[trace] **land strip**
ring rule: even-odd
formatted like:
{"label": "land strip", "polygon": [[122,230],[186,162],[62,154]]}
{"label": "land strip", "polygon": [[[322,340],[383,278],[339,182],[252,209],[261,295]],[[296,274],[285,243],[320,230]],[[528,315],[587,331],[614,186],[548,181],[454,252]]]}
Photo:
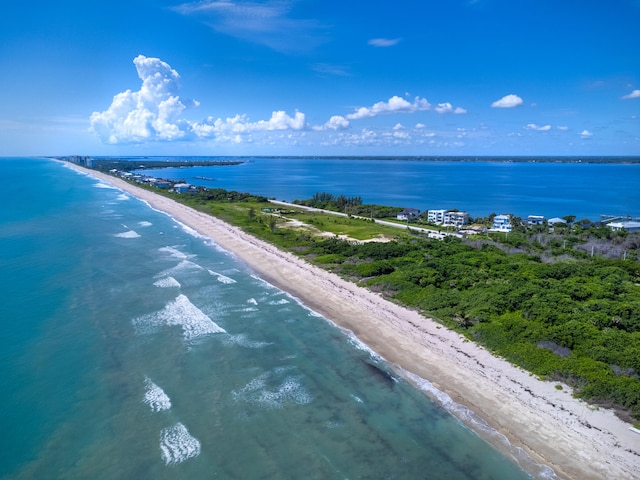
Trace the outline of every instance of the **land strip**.
{"label": "land strip", "polygon": [[[296,297],[303,303],[342,327],[351,330],[355,336],[390,362],[412,375],[425,379],[457,403],[467,407],[496,431],[502,433],[514,447],[523,449],[534,461],[551,466],[558,477],[576,479],[627,479],[640,478],[640,437],[610,411],[594,408],[570,395],[570,388],[556,389],[557,382],[543,382],[455,333],[413,311],[384,300],[378,295],[312,265],[292,254],[283,251],[215,218],[167,198],[108,175],[74,166],[78,170],[110,183],[139,198],[210,238],[244,262],[261,277]],[[504,444],[492,437],[488,439],[500,449],[505,450]],[[541,469],[538,473],[541,478],[546,473]],[[472,420],[470,426],[477,428]]]}

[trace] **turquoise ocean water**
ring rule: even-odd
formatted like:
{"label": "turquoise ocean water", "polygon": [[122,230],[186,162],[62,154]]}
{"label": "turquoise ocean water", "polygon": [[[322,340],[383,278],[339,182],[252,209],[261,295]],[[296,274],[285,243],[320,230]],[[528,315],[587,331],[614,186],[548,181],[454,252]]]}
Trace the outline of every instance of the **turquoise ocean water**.
{"label": "turquoise ocean water", "polygon": [[224,479],[512,479],[529,478],[527,474],[417,389],[398,377],[383,361],[344,332],[255,276],[242,264],[211,242],[126,194],[51,160],[0,158],[3,187],[0,191],[0,286],[2,310],[0,321],[0,453],[0,478],[33,479],[219,478]]}

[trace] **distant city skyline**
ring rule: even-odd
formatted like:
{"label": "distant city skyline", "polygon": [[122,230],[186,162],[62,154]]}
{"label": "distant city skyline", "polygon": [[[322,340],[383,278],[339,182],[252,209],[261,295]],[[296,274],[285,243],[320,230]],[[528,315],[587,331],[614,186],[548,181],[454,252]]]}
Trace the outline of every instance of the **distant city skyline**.
{"label": "distant city skyline", "polygon": [[385,3],[285,0],[263,1],[201,0],[195,2],[134,0],[122,2],[37,1],[6,6],[0,21],[0,61],[3,67],[0,94],[0,156],[37,155],[423,155],[545,155],[640,155],[640,75],[639,46],[640,1],[566,1],[448,0]]}

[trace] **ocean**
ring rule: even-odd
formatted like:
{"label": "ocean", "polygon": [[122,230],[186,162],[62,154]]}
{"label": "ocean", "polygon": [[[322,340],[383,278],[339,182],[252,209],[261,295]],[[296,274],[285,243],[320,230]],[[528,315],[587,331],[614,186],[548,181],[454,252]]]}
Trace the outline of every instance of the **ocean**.
{"label": "ocean", "polygon": [[[4,185],[0,192],[0,250],[2,315],[0,321],[0,426],[0,478],[23,479],[63,478],[70,479],[182,478],[261,479],[511,479],[531,478],[514,460],[540,477],[554,477],[547,468],[529,463],[514,450],[501,454],[449,412],[457,407],[441,395],[438,402],[399,376],[384,360],[339,328],[256,276],[229,253],[161,212],[109,185],[78,173],[57,161],[29,158],[2,158],[0,167]],[[482,435],[500,437],[487,429]]]}
{"label": "ocean", "polygon": [[588,219],[597,222],[602,214],[640,216],[640,164],[636,159],[635,163],[562,163],[552,158],[539,158],[524,162],[484,159],[480,161],[468,161],[368,158],[278,158],[257,157],[248,159],[243,165],[145,170],[140,172],[168,179],[183,179],[192,184],[259,194],[285,201],[309,199],[317,192],[327,192],[335,195],[360,196],[364,202],[406,208],[427,209],[456,209],[467,212],[473,217],[483,217],[495,214],[509,213],[517,216],[542,215],[549,218],[573,215],[577,220]]}

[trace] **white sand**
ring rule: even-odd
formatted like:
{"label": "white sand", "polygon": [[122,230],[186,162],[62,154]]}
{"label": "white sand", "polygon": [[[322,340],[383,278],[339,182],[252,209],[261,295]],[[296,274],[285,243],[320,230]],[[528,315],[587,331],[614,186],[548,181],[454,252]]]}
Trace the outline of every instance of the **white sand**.
{"label": "white sand", "polygon": [[[640,434],[634,432],[610,411],[595,408],[571,396],[569,387],[563,385],[563,390],[556,389],[557,382],[543,382],[420,314],[383,299],[378,295],[359,287],[255,238],[226,223],[171,200],[108,175],[74,166],[79,170],[107,182],[147,202],[156,209],[165,212],[214,241],[223,248],[233,253],[261,277],[301,300],[306,305],[342,327],[351,330],[360,340],[386,359],[410,373],[425,379],[447,394],[457,403],[467,407],[494,429],[504,435],[512,445],[523,450],[535,461],[551,466],[558,477],[574,479],[640,479]],[[494,437],[492,443],[504,450]]]}

